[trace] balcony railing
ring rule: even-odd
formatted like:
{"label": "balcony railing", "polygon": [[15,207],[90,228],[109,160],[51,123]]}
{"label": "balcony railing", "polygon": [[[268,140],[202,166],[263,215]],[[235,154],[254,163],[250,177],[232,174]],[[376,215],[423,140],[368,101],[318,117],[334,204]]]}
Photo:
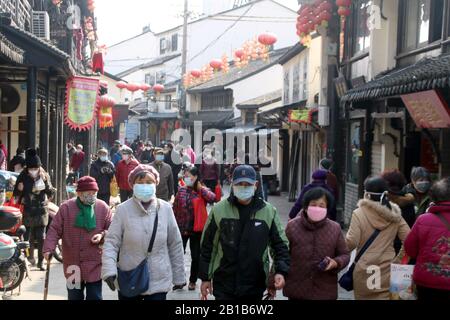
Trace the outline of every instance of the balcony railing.
{"label": "balcony railing", "polygon": [[28,0],[0,0],[0,12],[8,13],[11,14],[11,19],[15,22],[17,26],[28,31],[31,31],[32,17],[32,6]]}

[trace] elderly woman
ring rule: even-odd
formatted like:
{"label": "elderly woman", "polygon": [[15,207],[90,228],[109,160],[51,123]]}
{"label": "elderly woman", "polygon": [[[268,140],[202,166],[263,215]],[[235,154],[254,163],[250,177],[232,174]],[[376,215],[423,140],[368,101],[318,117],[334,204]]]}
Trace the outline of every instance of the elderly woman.
{"label": "elderly woman", "polygon": [[183,244],[176,220],[170,204],[156,197],[156,188],[159,182],[159,175],[155,168],[148,165],[139,165],[129,174],[129,183],[133,190],[133,197],[117,207],[117,210],[105,240],[103,256],[102,277],[113,291],[117,288],[118,269],[122,272],[132,271],[142,265],[146,260],[150,277],[149,281],[148,290],[135,296],[121,292],[121,284],[119,280],[118,287],[120,300],[166,300],[167,294],[170,290],[172,285],[185,287],[186,281],[184,266]]}
{"label": "elderly woman", "polygon": [[450,255],[450,177],[437,182],[431,189],[430,193],[433,204],[428,210],[428,213],[421,215],[417,220],[411,232],[408,236],[405,242],[405,249],[408,256],[417,260],[414,271],[413,276],[414,281],[417,286],[418,299],[425,301],[450,301],[450,279],[449,275]]}
{"label": "elderly woman", "polygon": [[[64,202],[59,209],[59,211],[52,222],[43,248],[44,255],[48,261],[51,257],[50,254],[54,252],[59,240],[62,239],[62,243],[64,255],[64,275],[68,279],[68,300],[84,300],[85,296],[84,291],[86,291],[86,300],[102,300],[101,262],[102,258],[102,252],[101,245],[112,220],[112,216],[110,208],[102,201],[97,198],[97,194],[99,189],[96,180],[90,176],[85,176],[78,181],[77,190],[78,197]],[[79,268],[80,274],[79,282],[73,282],[74,274],[74,267]]]}
{"label": "elderly woman", "polygon": [[411,183],[405,187],[405,192],[413,194],[415,197],[415,202],[416,216],[420,216],[426,212],[431,202],[429,195],[429,191],[432,185],[431,175],[427,169],[422,167],[414,167],[411,172]]}

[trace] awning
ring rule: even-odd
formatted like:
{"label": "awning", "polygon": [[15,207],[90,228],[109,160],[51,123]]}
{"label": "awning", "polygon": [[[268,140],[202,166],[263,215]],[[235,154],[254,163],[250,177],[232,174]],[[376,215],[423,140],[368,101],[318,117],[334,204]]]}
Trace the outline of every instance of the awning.
{"label": "awning", "polygon": [[162,120],[177,119],[178,117],[178,113],[174,112],[176,113],[149,113],[145,116],[138,119],[141,121]]}
{"label": "awning", "polygon": [[187,118],[183,120],[187,124],[192,124],[196,121],[202,122],[203,125],[215,125],[219,127],[225,127],[234,125],[232,121],[234,117],[234,113],[231,109],[230,111],[201,111],[197,113],[189,113]]}
{"label": "awning", "polygon": [[227,134],[243,135],[246,134],[254,134],[256,131],[265,127],[264,125],[258,125],[254,126],[250,125],[245,125],[247,126],[241,126],[228,129],[222,131],[222,133]]}
{"label": "awning", "polygon": [[348,91],[342,98],[342,102],[357,102],[385,98],[422,91],[443,88],[448,88],[450,84],[450,55],[438,56],[440,57],[426,58],[421,60],[415,64],[407,67],[392,71],[386,74],[380,75],[373,80],[363,85]]}

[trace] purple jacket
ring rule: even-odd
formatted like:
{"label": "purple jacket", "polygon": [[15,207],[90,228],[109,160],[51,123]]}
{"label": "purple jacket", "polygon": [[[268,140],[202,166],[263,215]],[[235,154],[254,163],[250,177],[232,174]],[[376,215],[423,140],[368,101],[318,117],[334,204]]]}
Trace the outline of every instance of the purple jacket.
{"label": "purple jacket", "polygon": [[[316,180],[311,183],[305,186],[304,187],[301,192],[295,204],[291,210],[289,214],[289,219],[294,219],[300,212],[302,208],[304,195],[309,191],[315,188],[319,187],[323,188],[328,191],[333,195],[334,191],[327,185],[325,181],[320,180]],[[335,209],[332,209],[329,215],[330,215],[330,219],[334,220],[333,214],[335,211]],[[333,207],[335,208],[335,203]]]}

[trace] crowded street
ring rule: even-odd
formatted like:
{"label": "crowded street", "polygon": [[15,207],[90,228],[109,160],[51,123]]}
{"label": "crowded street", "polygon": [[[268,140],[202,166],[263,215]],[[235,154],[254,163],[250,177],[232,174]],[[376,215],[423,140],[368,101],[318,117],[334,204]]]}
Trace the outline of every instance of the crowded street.
{"label": "crowded street", "polygon": [[[273,309],[279,302],[288,305],[317,301],[360,304],[372,300],[436,302],[450,301],[450,0],[126,0],[0,0],[0,302],[14,301],[169,301],[165,313],[173,319],[194,315],[205,318],[215,315],[278,315],[290,309]],[[206,301],[219,302],[223,309],[213,309]]]}

